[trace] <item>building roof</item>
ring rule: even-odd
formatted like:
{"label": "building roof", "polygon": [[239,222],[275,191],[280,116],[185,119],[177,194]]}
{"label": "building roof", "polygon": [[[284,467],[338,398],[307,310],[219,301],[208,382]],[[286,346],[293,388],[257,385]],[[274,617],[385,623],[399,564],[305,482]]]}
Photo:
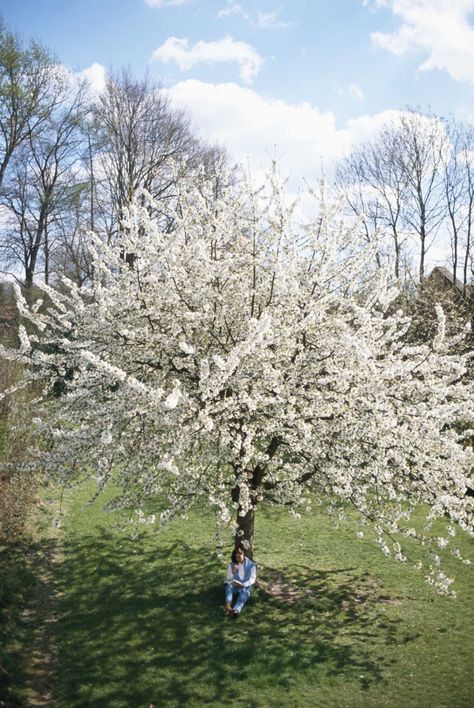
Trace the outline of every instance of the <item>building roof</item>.
{"label": "building roof", "polygon": [[453,273],[447,268],[443,266],[437,266],[430,272],[429,278],[433,278],[437,276],[440,276],[463,295],[469,298],[473,297],[473,285],[467,283],[465,287],[463,282],[457,278],[455,280]]}

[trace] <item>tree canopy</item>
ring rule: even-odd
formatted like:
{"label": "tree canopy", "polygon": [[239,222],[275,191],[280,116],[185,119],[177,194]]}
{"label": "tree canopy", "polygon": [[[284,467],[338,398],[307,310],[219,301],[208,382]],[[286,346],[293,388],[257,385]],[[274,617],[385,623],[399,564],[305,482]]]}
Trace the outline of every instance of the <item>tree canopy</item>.
{"label": "tree canopy", "polygon": [[[348,223],[339,202],[317,195],[317,216],[303,227],[296,222],[294,204],[288,205],[283,188],[272,175],[265,189],[225,187],[217,195],[206,178],[180,181],[179,197],[170,214],[176,229],[168,234],[153,216],[153,198],[144,194],[129,208],[117,243],[93,240],[93,285],[81,288],[67,280],[60,291],[45,287],[47,305],[29,307],[19,294],[19,306],[29,328],[21,328],[20,352],[2,352],[27,364],[26,379],[43,381],[42,403],[35,424],[41,440],[30,458],[69,485],[92,475],[101,488],[112,482],[123,490],[118,503],[142,509],[147,499],[159,494],[168,503],[161,522],[197,502],[212,505],[252,552],[255,508],[263,500],[305,510],[313,499],[335,509],[351,505],[367,520],[374,523],[382,550],[404,560],[403,536],[426,540],[410,523],[411,512],[421,504],[428,504],[428,521],[444,517],[449,526],[445,544],[456,523],[472,533],[472,500],[465,492],[472,485],[472,449],[465,444],[469,431],[457,423],[474,419],[473,384],[465,379],[467,354],[449,354],[442,308],[438,308],[438,331],[432,342],[415,344],[405,339],[410,320],[392,305],[398,292],[389,271],[375,267],[375,242],[367,243],[357,223]],[[450,582],[434,562],[427,576],[445,591]],[[123,253],[134,253],[133,266],[125,262]],[[140,510],[142,521],[155,521]]]}

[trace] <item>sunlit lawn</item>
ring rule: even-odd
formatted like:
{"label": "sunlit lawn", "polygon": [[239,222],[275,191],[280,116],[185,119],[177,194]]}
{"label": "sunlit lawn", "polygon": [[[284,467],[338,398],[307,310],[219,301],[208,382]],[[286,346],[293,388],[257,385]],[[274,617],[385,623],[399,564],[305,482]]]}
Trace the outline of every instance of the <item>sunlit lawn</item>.
{"label": "sunlit lawn", "polygon": [[[68,500],[69,514],[65,522],[66,550],[62,568],[56,703],[59,707],[244,705],[249,706],[427,706],[455,708],[472,705],[474,653],[474,567],[452,562],[457,574],[457,601],[436,595],[413,568],[385,559],[371,541],[357,539],[352,524],[334,529],[320,511],[296,521],[283,511],[267,509],[257,513],[256,554],[262,580],[271,578],[277,569],[302,592],[299,600],[289,604],[256,590],[240,619],[223,618],[222,599],[225,564],[215,555],[214,524],[212,516],[196,512],[186,521],[175,522],[158,536],[145,527],[139,539],[132,540],[97,503],[88,507],[84,490]],[[471,542],[462,538],[464,552]]]}

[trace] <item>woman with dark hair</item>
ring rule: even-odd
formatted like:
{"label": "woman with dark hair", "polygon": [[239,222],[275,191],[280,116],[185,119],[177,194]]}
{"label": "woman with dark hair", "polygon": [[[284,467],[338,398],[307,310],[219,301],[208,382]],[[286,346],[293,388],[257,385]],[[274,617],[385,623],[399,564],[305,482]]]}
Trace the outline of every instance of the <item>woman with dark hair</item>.
{"label": "woman with dark hair", "polygon": [[225,593],[225,606],[224,611],[226,615],[233,616],[238,616],[242,610],[243,606],[250,596],[250,588],[255,583],[257,574],[257,566],[253,561],[246,557],[242,547],[236,547],[233,552],[227,571]]}

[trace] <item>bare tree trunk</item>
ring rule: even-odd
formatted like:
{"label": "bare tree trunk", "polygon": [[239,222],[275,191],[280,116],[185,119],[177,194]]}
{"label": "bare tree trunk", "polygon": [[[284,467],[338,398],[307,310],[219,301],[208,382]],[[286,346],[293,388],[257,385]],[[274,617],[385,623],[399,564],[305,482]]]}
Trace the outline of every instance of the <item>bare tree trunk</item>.
{"label": "bare tree trunk", "polygon": [[94,216],[94,192],[95,186],[94,167],[92,151],[91,137],[89,132],[87,136],[88,142],[88,155],[89,159],[90,179],[90,229],[93,233],[95,227]]}
{"label": "bare tree trunk", "polygon": [[458,236],[457,231],[454,227],[453,232],[453,281],[455,285],[457,279],[458,257]]}
{"label": "bare tree trunk", "polygon": [[468,267],[471,249],[471,232],[472,226],[471,222],[472,216],[469,211],[467,228],[466,247],[463,268],[463,296],[466,296],[466,290],[468,282]]}
{"label": "bare tree trunk", "polygon": [[420,249],[419,272],[419,277],[420,283],[423,281],[425,272],[425,261],[426,249],[425,245],[426,239],[424,232],[420,236]]}
{"label": "bare tree trunk", "polygon": [[33,241],[31,245],[29,257],[29,262],[26,266],[25,271],[25,288],[31,289],[36,268],[37,261],[41,246],[44,245],[44,236],[46,220],[45,207],[46,206],[42,205]]}
{"label": "bare tree trunk", "polygon": [[30,291],[33,285],[34,271],[35,270],[29,266],[31,265],[27,265],[25,269],[25,272],[24,287],[26,291]]}
{"label": "bare tree trunk", "polygon": [[3,159],[0,165],[0,187],[2,186],[5,176],[5,174],[13,152],[12,150],[8,150],[5,154]]}
{"label": "bare tree trunk", "polygon": [[44,237],[44,280],[47,286],[49,284],[50,264],[50,250],[48,230],[47,226],[47,222],[45,220]]}
{"label": "bare tree trunk", "polygon": [[237,517],[237,530],[235,538],[235,543],[236,547],[242,544],[245,550],[245,555],[251,559],[253,559],[253,545],[254,533],[255,511],[254,509],[249,510],[244,516],[240,515],[241,511],[241,507],[239,506]]}
{"label": "bare tree trunk", "polygon": [[[472,247],[472,237],[474,214],[474,176],[472,166],[470,159],[471,151],[466,149],[465,169],[466,173],[467,193],[467,212],[466,235],[465,253],[463,267],[463,295],[466,296],[466,290],[468,282],[468,268],[469,262],[472,257],[471,251]],[[474,145],[474,132],[472,129],[468,137],[468,147],[472,149]],[[474,334],[471,328],[471,338]],[[474,323],[474,314],[473,316],[473,325]]]}
{"label": "bare tree trunk", "polygon": [[394,271],[396,280],[399,281],[400,277],[400,249],[401,251],[400,245],[398,241],[397,235],[394,229],[394,246],[395,256]]}

